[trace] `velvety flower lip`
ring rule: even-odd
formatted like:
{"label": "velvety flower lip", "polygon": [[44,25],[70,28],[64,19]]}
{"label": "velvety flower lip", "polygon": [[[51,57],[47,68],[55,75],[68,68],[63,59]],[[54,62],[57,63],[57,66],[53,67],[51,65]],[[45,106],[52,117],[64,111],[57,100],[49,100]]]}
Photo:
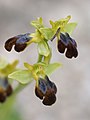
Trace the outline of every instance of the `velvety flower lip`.
{"label": "velvety flower lip", "polygon": [[0,101],[1,103],[5,102],[6,98],[6,94],[4,90],[3,92],[3,89],[0,88]]}
{"label": "velvety flower lip", "polygon": [[58,50],[60,53],[64,53],[66,49],[65,57],[66,56],[68,58],[76,57],[75,58],[78,56],[77,45],[76,41],[70,37],[71,36],[67,33],[63,34],[64,33],[60,33],[60,40],[58,40],[58,46],[57,44]]}
{"label": "velvety flower lip", "polygon": [[67,33],[64,34],[67,36],[68,41],[70,41],[76,48],[77,46],[77,44],[75,40],[71,38],[69,34]]}
{"label": "velvety flower lip", "polygon": [[8,79],[6,78],[0,78],[0,102],[2,103],[6,100],[7,96],[10,96],[11,95],[13,90],[12,89],[11,85],[8,83]]}
{"label": "velvety flower lip", "polygon": [[57,92],[57,88],[54,82],[51,82],[48,77],[49,76],[45,76],[46,81],[47,79],[47,84],[48,88],[51,88],[56,95]]}
{"label": "velvety flower lip", "polygon": [[48,105],[49,106],[55,103],[56,99],[56,96],[57,88],[55,84],[49,80],[48,76],[45,76],[44,80],[43,78],[39,78],[38,82],[38,86],[35,87],[35,92],[36,96],[40,98],[40,99],[44,101],[41,102],[45,105]]}
{"label": "velvety flower lip", "polygon": [[45,97],[42,102],[43,104],[49,106],[55,103],[56,99],[56,95],[51,92],[49,93],[45,96]]}
{"label": "velvety flower lip", "polygon": [[33,38],[29,36],[31,34],[29,33],[25,33],[27,34],[23,34],[15,36],[9,39],[5,42],[5,49],[10,52],[14,44],[15,46],[14,47],[15,51],[20,52],[24,50],[27,46],[27,42],[31,40]]}

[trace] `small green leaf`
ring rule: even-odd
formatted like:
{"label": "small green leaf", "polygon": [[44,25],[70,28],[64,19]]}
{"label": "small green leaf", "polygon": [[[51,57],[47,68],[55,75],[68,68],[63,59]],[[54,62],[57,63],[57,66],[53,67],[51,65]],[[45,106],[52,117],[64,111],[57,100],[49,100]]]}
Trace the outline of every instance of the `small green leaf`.
{"label": "small green leaf", "polygon": [[50,28],[43,28],[39,29],[39,30],[44,37],[45,39],[50,40],[54,35],[54,31]]}
{"label": "small green leaf", "polygon": [[53,64],[49,64],[45,69],[46,74],[49,75],[53,72],[62,65],[59,63],[51,63]]}
{"label": "small green leaf", "polygon": [[77,25],[77,23],[73,22],[75,23],[70,23],[66,24],[64,29],[66,30],[64,31],[70,34],[72,34],[72,33],[76,27]]}
{"label": "small green leaf", "polygon": [[12,79],[16,80],[22,84],[26,84],[32,81],[32,79],[33,79],[31,74],[30,71],[26,70],[19,70],[17,71],[16,71],[10,74],[9,75],[8,77]]}
{"label": "small green leaf", "polygon": [[44,56],[48,56],[50,52],[49,47],[47,43],[48,42],[45,42],[44,40],[38,43],[38,48],[39,54]]}
{"label": "small green leaf", "polygon": [[8,64],[8,62],[2,57],[0,57],[0,69],[4,69]]}

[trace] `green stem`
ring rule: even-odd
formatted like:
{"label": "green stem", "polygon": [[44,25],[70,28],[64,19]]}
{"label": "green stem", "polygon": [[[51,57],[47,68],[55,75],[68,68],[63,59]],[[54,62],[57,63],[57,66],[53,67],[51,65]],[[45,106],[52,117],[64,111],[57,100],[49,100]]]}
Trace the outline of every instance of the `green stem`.
{"label": "green stem", "polygon": [[42,61],[43,55],[38,54],[38,58],[37,63]]}
{"label": "green stem", "polygon": [[47,64],[49,64],[52,56],[52,53],[50,48],[49,46],[50,52],[48,56],[46,56],[48,57],[44,56],[44,62]]}

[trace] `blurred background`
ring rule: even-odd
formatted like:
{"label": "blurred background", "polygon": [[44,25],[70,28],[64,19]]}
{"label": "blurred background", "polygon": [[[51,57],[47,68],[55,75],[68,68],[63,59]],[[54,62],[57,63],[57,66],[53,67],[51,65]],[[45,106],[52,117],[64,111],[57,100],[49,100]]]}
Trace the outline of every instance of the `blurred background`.
{"label": "blurred background", "polygon": [[[44,106],[41,102],[35,95],[34,91],[35,81],[31,84],[21,92],[18,94],[16,103],[17,103],[15,107],[17,108],[19,112],[22,119],[23,120],[90,120],[90,52],[89,54],[90,48],[90,32],[90,0],[36,0],[0,0],[0,55],[5,57],[9,60],[7,61],[12,61],[15,59],[19,59],[20,62],[19,67],[23,68],[23,62],[28,62],[32,64],[37,61],[36,55],[37,57],[37,50],[36,45],[33,44],[27,48],[24,52],[20,53],[20,54],[13,51],[9,53],[4,49],[4,42],[9,38],[15,35],[21,34],[22,33],[33,32],[34,28],[30,25],[30,21],[34,20],[38,17],[43,17],[44,21],[44,22],[48,27],[49,25],[49,21],[50,19],[55,20],[66,17],[67,15],[71,15],[72,17],[71,21],[79,23],[72,35],[73,38],[77,41],[78,45],[79,56],[75,59],[74,58],[71,60],[67,59],[64,55],[60,55],[57,51],[56,42],[55,40],[51,45],[53,48],[53,53],[52,62],[58,61],[59,62],[63,63],[63,67],[60,68],[53,73],[50,77],[50,79],[56,83],[58,89],[57,96],[57,100],[55,104],[53,106],[49,107]],[[14,120],[13,116],[11,120]],[[7,120],[7,116],[6,119],[4,120]]]}

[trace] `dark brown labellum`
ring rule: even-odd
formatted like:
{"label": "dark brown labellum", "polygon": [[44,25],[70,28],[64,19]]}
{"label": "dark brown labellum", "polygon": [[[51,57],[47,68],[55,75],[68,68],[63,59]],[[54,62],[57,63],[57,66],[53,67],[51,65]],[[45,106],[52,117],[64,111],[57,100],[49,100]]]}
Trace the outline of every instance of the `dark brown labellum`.
{"label": "dark brown labellum", "polygon": [[58,46],[57,44],[58,50],[60,53],[64,53],[66,48],[66,51],[65,56],[68,58],[76,57],[75,58],[78,56],[77,45],[77,44],[74,39],[71,38],[68,33],[63,34],[62,32],[60,35],[60,40],[58,40]]}
{"label": "dark brown labellum", "polygon": [[7,96],[5,91],[4,90],[0,88],[0,101],[1,103],[5,102],[6,99],[6,95]]}
{"label": "dark brown labellum", "polygon": [[13,91],[11,86],[8,81],[7,77],[5,78],[0,78],[0,102],[2,102],[3,103],[6,99],[8,95],[9,97],[12,93],[12,91]]}
{"label": "dark brown labellum", "polygon": [[60,39],[58,42],[58,50],[60,53],[64,53],[66,47],[62,42]]}
{"label": "dark brown labellum", "polygon": [[56,98],[55,94],[51,93],[47,94],[49,95],[46,95],[42,102],[43,102],[44,105],[48,105],[49,106],[55,103],[56,99]]}
{"label": "dark brown labellum", "polygon": [[24,50],[26,48],[27,44],[25,43],[23,44],[15,44],[15,48],[14,46],[15,51],[20,52]]}
{"label": "dark brown labellum", "polygon": [[36,96],[43,100],[42,103],[45,105],[49,105],[47,106],[54,104],[56,100],[56,95],[55,95],[57,91],[57,88],[55,84],[49,80],[48,76],[44,76],[46,77],[44,79],[40,78],[39,78],[38,82],[38,86],[36,87],[35,88],[35,92]]}
{"label": "dark brown labellum", "polygon": [[6,92],[7,96],[10,96],[12,94],[13,90],[11,86],[12,85],[8,85],[7,90],[6,88]]}
{"label": "dark brown labellum", "polygon": [[43,99],[43,95],[44,96],[42,92],[41,92],[39,88],[35,87],[35,92],[36,96],[40,98],[41,99]]}
{"label": "dark brown labellum", "polygon": [[5,49],[10,52],[13,46],[14,44],[15,46],[16,40],[19,38],[15,37],[13,37],[9,39],[5,42]]}
{"label": "dark brown labellum", "polygon": [[30,34],[31,33],[27,33],[25,34],[18,35],[9,39],[5,42],[5,48],[7,51],[11,51],[12,48],[15,44],[15,48],[14,46],[15,51],[20,52],[24,50],[27,46],[27,42],[31,40],[33,38],[29,36]]}

